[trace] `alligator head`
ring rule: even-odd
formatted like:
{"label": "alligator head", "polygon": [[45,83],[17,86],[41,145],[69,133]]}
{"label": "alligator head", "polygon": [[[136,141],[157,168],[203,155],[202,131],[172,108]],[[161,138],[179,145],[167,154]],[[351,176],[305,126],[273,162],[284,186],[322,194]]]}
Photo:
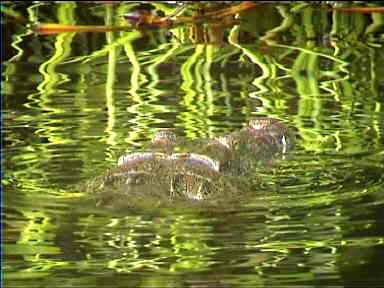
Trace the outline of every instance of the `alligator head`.
{"label": "alligator head", "polygon": [[259,118],[250,121],[248,125],[241,130],[219,137],[211,139],[200,139],[192,142],[185,146],[186,151],[174,153],[174,147],[179,142],[173,130],[164,129],[157,132],[151,141],[150,151],[132,153],[121,156],[118,160],[117,166],[111,169],[104,175],[91,182],[90,190],[97,191],[96,195],[102,195],[98,204],[105,203],[119,195],[132,204],[138,201],[149,201],[155,199],[158,203],[167,202],[183,199],[199,201],[226,197],[225,195],[234,195],[250,188],[251,183],[253,183],[261,162],[269,161],[279,154],[283,154],[293,147],[293,143],[289,129],[279,121],[269,118]]}

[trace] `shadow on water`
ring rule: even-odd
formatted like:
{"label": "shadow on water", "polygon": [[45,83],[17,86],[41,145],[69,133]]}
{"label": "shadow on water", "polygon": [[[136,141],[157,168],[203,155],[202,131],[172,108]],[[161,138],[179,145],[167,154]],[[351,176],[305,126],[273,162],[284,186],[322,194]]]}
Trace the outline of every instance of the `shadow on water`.
{"label": "shadow on water", "polygon": [[[228,22],[180,25],[169,29],[136,30],[100,33],[62,33],[51,35],[36,35],[17,22],[6,22],[5,58],[3,69],[3,97],[4,173],[3,177],[4,263],[4,283],[10,287],[235,287],[339,286],[343,287],[380,286],[384,281],[380,268],[383,264],[384,118],[383,109],[384,89],[383,14],[333,11],[323,5],[301,2],[281,4],[260,4]],[[278,119],[293,130],[296,147],[285,155],[273,159],[273,165],[256,165],[239,187],[246,187],[246,197],[227,198],[218,192],[217,201],[174,201],[162,206],[141,198],[140,205],[124,206],[124,197],[115,199],[124,209],[111,209],[98,205],[93,194],[85,192],[85,183],[115,166],[120,155],[148,151],[147,144],[159,129],[172,128],[189,143],[201,143],[201,139],[210,139],[242,130],[251,119],[265,116]],[[133,12],[139,4],[118,2],[113,4],[69,2],[55,3],[36,1],[32,3],[17,2],[4,4],[5,13],[18,13],[30,22],[53,22],[68,25],[121,25],[127,23],[122,16]],[[168,15],[178,11],[176,3],[154,2],[149,6]],[[354,3],[339,3],[337,7],[358,5]],[[250,161],[244,153],[241,163]],[[183,152],[179,145],[174,152]],[[193,6],[187,14],[197,10]]]}

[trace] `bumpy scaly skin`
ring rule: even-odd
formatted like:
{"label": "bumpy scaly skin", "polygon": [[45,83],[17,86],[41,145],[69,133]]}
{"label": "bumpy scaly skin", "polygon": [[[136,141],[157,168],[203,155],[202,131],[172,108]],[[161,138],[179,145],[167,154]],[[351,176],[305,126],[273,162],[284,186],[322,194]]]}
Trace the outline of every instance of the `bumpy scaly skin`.
{"label": "bumpy scaly skin", "polygon": [[255,167],[260,167],[260,164],[269,165],[274,158],[276,154],[283,154],[292,148],[293,144],[292,136],[288,128],[277,120],[270,118],[259,118],[250,121],[246,127],[240,130],[227,135],[209,140],[207,145],[204,145],[201,153],[219,160],[221,165],[221,172],[234,176],[247,175],[252,175]]}
{"label": "bumpy scaly skin", "polygon": [[200,140],[198,144],[187,145],[188,152],[183,153],[172,153],[173,149],[178,143],[176,135],[172,130],[166,129],[158,131],[151,141],[151,152],[132,153],[119,158],[117,167],[110,170],[103,176],[92,182],[91,189],[100,192],[100,203],[105,202],[115,193],[128,196],[128,201],[138,198],[144,201],[152,196],[160,201],[164,200],[182,199],[201,200],[218,198],[230,194],[237,194],[249,188],[249,184],[253,182],[248,177],[256,178],[254,172],[260,162],[267,163],[277,154],[286,153],[293,145],[292,138],[287,127],[275,119],[267,118],[259,118],[250,121],[248,126],[240,130],[224,136],[205,140]]}

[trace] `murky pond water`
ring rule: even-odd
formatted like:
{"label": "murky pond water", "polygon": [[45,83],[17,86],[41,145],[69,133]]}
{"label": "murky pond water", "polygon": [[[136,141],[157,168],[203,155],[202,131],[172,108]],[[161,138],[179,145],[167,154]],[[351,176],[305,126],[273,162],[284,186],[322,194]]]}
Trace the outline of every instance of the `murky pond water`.
{"label": "murky pond water", "polygon": [[[180,25],[173,29],[98,33],[64,33],[38,36],[16,22],[7,28],[3,77],[3,204],[4,282],[6,287],[315,287],[323,286],[363,287],[384,285],[382,269],[384,259],[384,15],[379,13],[348,13],[302,3],[277,5],[265,4],[241,13],[240,22],[203,26]],[[296,146],[287,155],[276,160],[272,168],[258,168],[255,176],[262,181],[261,185],[236,204],[229,201],[213,207],[192,201],[171,207],[152,206],[114,210],[95,205],[91,196],[82,189],[82,184],[114,166],[122,154],[141,151],[159,128],[176,128],[177,134],[190,140],[220,136],[241,129],[250,119],[266,116],[278,119],[293,131]],[[36,1],[32,3],[16,2],[11,7],[31,21],[84,25],[120,25],[124,21],[121,16],[135,8],[136,3],[53,3]],[[156,2],[154,7],[168,14],[176,9],[174,4]]]}

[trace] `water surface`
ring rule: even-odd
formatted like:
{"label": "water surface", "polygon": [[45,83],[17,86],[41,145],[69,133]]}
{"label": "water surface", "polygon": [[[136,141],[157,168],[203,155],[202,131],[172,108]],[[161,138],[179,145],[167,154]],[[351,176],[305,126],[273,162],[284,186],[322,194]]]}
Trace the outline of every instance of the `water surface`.
{"label": "water surface", "polygon": [[[384,256],[384,83],[383,14],[346,13],[324,9],[318,5],[288,4],[265,4],[243,13],[240,24],[234,24],[213,33],[209,25],[203,29],[204,41],[191,35],[192,28],[186,25],[167,30],[91,33],[68,33],[40,36],[16,23],[9,26],[3,67],[3,168],[4,272],[5,287],[316,287],[324,286],[363,287],[384,285],[382,269]],[[260,116],[274,117],[291,127],[296,139],[295,149],[271,169],[260,169],[258,175],[264,182],[262,189],[253,192],[239,205],[227,205],[214,209],[192,204],[185,207],[134,209],[115,211],[92,205],[91,197],[80,188],[81,184],[114,166],[119,156],[125,153],[141,151],[159,128],[177,128],[178,134],[190,140],[221,135],[240,129],[251,119]],[[17,2],[9,5],[31,21],[97,25],[121,24],[123,20],[120,16],[134,9],[134,3],[53,3],[36,1],[32,3]],[[174,4],[155,3],[157,8],[170,14],[175,8]]]}

